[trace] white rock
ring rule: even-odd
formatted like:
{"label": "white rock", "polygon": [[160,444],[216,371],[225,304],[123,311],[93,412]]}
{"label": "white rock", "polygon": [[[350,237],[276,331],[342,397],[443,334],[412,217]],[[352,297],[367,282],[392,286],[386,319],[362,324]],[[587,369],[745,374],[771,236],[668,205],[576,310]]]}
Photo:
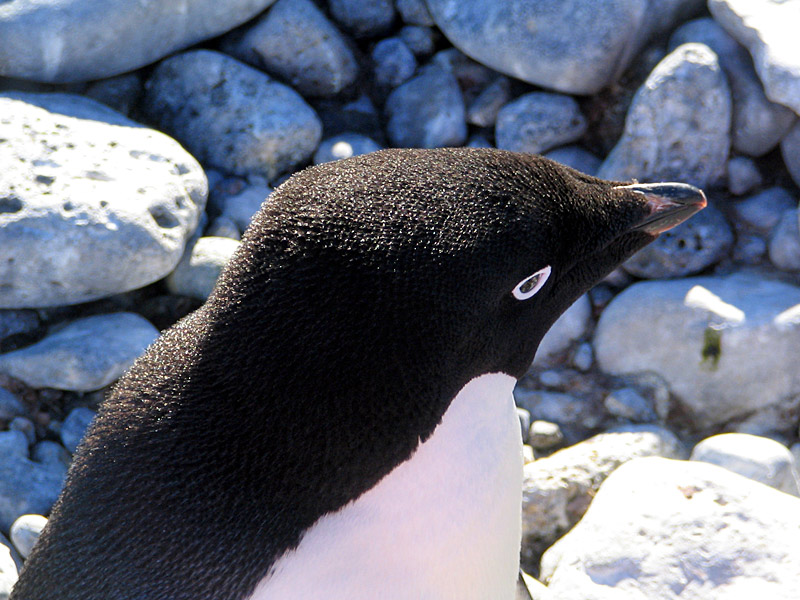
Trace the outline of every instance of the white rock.
{"label": "white rock", "polygon": [[212,291],[221,272],[241,244],[237,241],[229,238],[219,237],[201,237],[190,247],[176,269],[166,280],[168,289],[173,293],[194,297],[204,301]]}
{"label": "white rock", "polygon": [[0,600],[6,600],[10,594],[12,589],[18,578],[18,567],[14,560],[10,546],[5,544],[5,538],[1,538],[4,540],[0,544]]}
{"label": "white rock", "polygon": [[546,552],[542,560],[540,577],[547,582],[549,595],[560,600],[650,600],[734,600],[757,597],[773,600],[794,600],[800,583],[800,500],[711,464],[668,460],[661,458],[639,458],[621,466],[605,481],[581,522]]}
{"label": "white rock", "polygon": [[43,516],[34,514],[27,514],[19,517],[12,526],[10,532],[10,537],[12,542],[23,558],[27,558],[30,553],[42,530],[47,523],[47,518]]}

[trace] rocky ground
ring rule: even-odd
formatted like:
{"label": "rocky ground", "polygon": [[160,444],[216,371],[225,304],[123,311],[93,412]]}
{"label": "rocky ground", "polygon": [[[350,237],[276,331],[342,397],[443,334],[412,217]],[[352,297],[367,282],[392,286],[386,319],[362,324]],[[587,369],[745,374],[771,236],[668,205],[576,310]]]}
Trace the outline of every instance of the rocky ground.
{"label": "rocky ground", "polygon": [[0,530],[11,537],[0,546],[0,598],[5,597],[56,496],[78,441],[105,391],[162,330],[201,304],[259,204],[287,177],[304,166],[388,147],[488,146],[541,154],[604,178],[686,181],[705,188],[710,207],[647,247],[574,305],[546,337],[534,364],[515,392],[526,447],[523,566],[548,586],[530,580],[534,595],[556,599],[655,598],[733,598],[760,592],[773,599],[793,599],[800,584],[800,443],[800,242],[798,204],[800,180],[800,2],[772,0],[327,0],[250,0],[141,3],[118,0],[13,1],[0,4],[0,424]]}

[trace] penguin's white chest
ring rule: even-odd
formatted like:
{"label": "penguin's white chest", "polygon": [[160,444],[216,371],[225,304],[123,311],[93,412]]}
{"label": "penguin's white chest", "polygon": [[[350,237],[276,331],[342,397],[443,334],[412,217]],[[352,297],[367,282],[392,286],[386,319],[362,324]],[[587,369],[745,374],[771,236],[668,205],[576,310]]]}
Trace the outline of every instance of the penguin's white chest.
{"label": "penguin's white chest", "polygon": [[520,428],[511,393],[516,379],[504,374],[488,374],[472,380],[459,392],[431,437],[418,447],[414,454],[363,495],[335,513],[322,517],[306,532],[297,548],[278,559],[271,574],[260,582],[249,600],[321,599],[332,600],[448,600],[510,600],[514,598],[521,532],[522,454]]}

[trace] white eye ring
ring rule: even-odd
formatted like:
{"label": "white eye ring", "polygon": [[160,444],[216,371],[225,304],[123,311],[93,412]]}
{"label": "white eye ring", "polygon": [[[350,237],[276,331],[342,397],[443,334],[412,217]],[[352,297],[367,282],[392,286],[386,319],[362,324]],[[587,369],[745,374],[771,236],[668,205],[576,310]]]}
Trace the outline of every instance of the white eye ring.
{"label": "white eye ring", "polygon": [[547,266],[522,280],[514,289],[512,293],[515,298],[519,300],[526,300],[532,297],[541,289],[548,279],[551,272],[551,267]]}

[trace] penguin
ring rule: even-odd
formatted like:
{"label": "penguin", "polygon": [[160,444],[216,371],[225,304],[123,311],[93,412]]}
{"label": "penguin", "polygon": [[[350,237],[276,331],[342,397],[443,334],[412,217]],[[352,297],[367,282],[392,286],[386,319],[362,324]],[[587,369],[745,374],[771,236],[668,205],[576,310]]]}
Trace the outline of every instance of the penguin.
{"label": "penguin", "polygon": [[520,431],[512,396],[513,385],[525,373],[545,332],[569,305],[632,254],[706,205],[702,191],[685,184],[645,184],[603,181],[538,156],[490,149],[390,149],[308,168],[291,177],[266,200],[205,304],[165,332],[115,385],[76,452],[61,495],[12,592],[10,600],[126,600],[445,599],[510,600],[514,597],[519,562],[522,465]]}

